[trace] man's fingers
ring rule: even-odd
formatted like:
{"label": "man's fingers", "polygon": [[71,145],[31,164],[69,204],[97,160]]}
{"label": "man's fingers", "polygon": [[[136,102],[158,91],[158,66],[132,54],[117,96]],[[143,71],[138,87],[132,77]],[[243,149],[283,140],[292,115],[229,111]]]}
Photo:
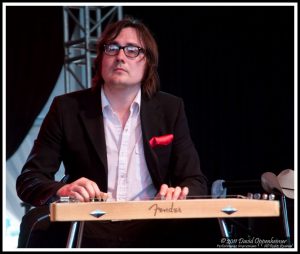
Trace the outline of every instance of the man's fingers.
{"label": "man's fingers", "polygon": [[84,200],[86,202],[90,201],[90,196],[86,188],[82,186],[77,185],[72,188],[72,192],[74,192],[80,195]]}
{"label": "man's fingers", "polygon": [[75,201],[84,202],[85,201],[83,196],[79,194],[79,193],[75,191],[71,191],[69,197],[70,195],[70,198],[77,200]]}
{"label": "man's fingers", "polygon": [[171,200],[186,199],[187,195],[188,195],[189,191],[188,187],[181,187],[177,186],[176,188],[172,187],[170,187],[166,184],[162,184],[159,192],[156,198],[158,198],[167,200]]}
{"label": "man's fingers", "polygon": [[104,201],[106,201],[108,198],[108,193],[102,192],[101,193],[100,198]]}
{"label": "man's fingers", "polygon": [[91,181],[90,184],[91,182],[91,186],[93,189],[94,195],[91,197],[95,198],[94,197],[100,198],[99,197],[101,198],[101,194],[104,192],[101,192],[98,186],[95,182]]}
{"label": "man's fingers", "polygon": [[95,197],[96,196],[96,192],[95,187],[92,181],[88,181],[84,183],[81,186],[85,189],[88,194],[88,198],[90,199]]}
{"label": "man's fingers", "polygon": [[179,196],[179,199],[186,199],[187,195],[188,195],[189,191],[188,187],[183,187],[181,192]]}
{"label": "man's fingers", "polygon": [[177,186],[174,191],[173,194],[172,198],[173,200],[177,200],[180,195],[182,190],[181,191],[181,187]]}
{"label": "man's fingers", "polygon": [[168,188],[167,193],[165,197],[166,200],[170,200],[173,199],[173,194],[175,190],[175,188],[171,187],[172,188]]}
{"label": "man's fingers", "polygon": [[68,196],[76,199],[81,202],[88,202],[94,200],[96,197],[100,200],[106,200],[108,196],[107,193],[101,192],[97,184],[94,182],[86,178],[83,177],[69,184],[64,185],[62,188],[57,191],[57,195],[62,196]]}
{"label": "man's fingers", "polygon": [[159,194],[162,198],[163,197],[167,194],[168,189],[168,185],[166,184],[162,184],[160,189]]}

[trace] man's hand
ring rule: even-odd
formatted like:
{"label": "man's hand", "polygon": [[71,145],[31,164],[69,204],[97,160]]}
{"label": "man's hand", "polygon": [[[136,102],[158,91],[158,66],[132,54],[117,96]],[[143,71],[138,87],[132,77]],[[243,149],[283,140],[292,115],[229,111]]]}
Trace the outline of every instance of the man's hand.
{"label": "man's hand", "polygon": [[86,178],[83,177],[69,184],[67,184],[58,190],[56,194],[60,197],[65,196],[74,198],[81,202],[88,202],[92,200],[90,199],[96,198],[106,200],[108,196],[108,194],[100,191],[100,190],[96,183]]}
{"label": "man's hand", "polygon": [[177,186],[176,188],[172,187],[170,187],[166,184],[162,184],[159,192],[156,197],[156,199],[174,200],[181,199],[186,199],[186,195],[187,196],[189,191],[188,187],[181,187]]}

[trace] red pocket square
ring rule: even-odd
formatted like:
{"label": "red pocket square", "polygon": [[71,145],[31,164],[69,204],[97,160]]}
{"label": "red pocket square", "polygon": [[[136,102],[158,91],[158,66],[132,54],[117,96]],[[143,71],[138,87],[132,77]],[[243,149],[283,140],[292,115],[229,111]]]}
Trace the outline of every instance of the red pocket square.
{"label": "red pocket square", "polygon": [[165,135],[156,137],[152,137],[149,142],[151,147],[153,148],[157,146],[165,146],[169,144],[173,141],[174,135],[172,134],[169,134]]}

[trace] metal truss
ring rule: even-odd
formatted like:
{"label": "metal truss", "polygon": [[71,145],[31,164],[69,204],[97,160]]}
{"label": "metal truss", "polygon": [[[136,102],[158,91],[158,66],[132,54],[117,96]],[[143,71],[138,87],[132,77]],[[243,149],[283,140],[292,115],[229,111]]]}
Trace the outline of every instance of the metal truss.
{"label": "metal truss", "polygon": [[76,6],[72,7],[68,6],[69,7],[63,7],[64,27],[64,48],[65,52],[64,67],[65,93],[69,92],[90,87],[91,87],[93,61],[96,56],[96,44],[105,26],[111,22],[122,19],[123,15],[123,11],[121,6]]}

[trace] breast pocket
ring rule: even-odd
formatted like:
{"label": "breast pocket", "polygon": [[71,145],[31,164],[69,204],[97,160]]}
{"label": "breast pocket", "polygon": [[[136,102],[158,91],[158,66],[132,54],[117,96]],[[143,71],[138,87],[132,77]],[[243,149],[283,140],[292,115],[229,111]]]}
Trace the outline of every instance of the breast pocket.
{"label": "breast pocket", "polygon": [[168,157],[170,156],[171,152],[171,146],[169,145],[167,146],[161,146],[153,148],[154,152],[156,153],[158,157],[162,157],[161,156],[169,158]]}
{"label": "breast pocket", "polygon": [[153,149],[157,156],[159,165],[161,171],[164,172],[168,171],[170,165],[171,157],[171,146],[159,146],[161,147],[156,147]]}

